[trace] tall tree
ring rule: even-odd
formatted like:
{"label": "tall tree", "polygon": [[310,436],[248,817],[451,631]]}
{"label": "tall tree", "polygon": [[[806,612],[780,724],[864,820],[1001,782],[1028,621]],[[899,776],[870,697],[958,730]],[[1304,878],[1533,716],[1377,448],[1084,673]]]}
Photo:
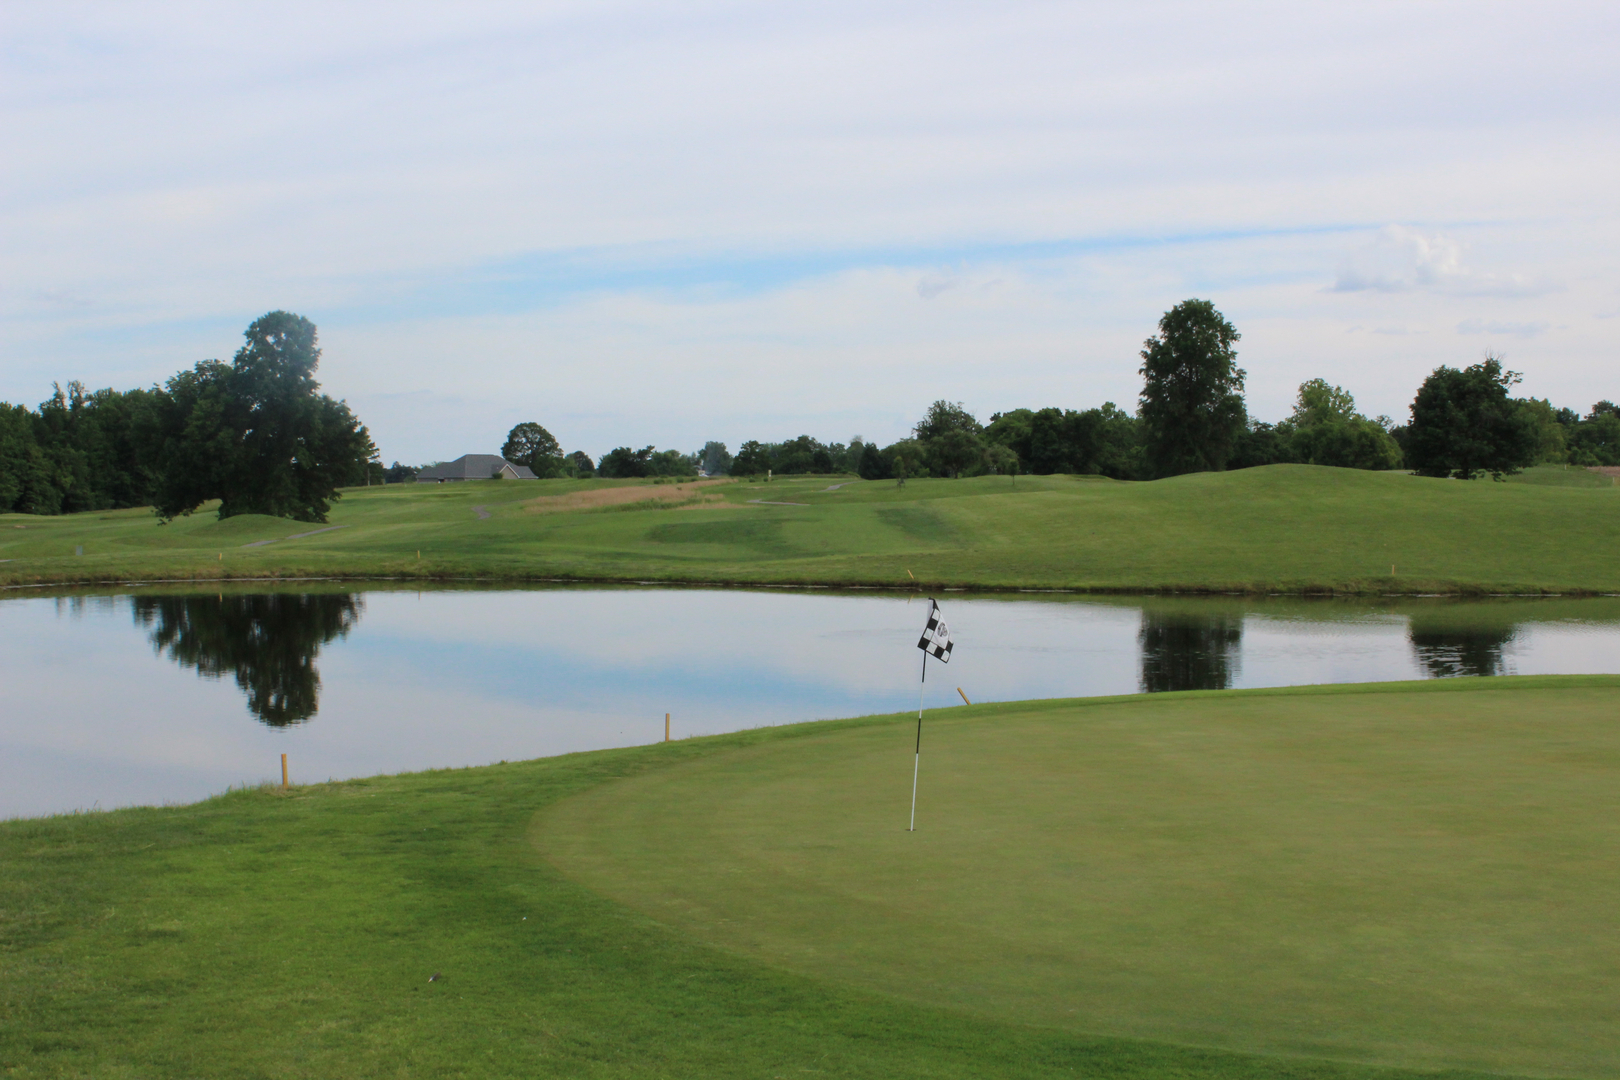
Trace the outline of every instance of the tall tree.
{"label": "tall tree", "polygon": [[1139,412],[1148,470],[1156,477],[1223,469],[1247,421],[1242,395],[1246,373],[1236,366],[1234,345],[1241,336],[1209,300],[1188,299],[1165,313],[1159,322],[1157,335],[1144,342],[1140,372],[1144,379]]}
{"label": "tall tree", "polygon": [[1406,461],[1419,475],[1471,479],[1486,473],[1498,478],[1518,471],[1533,462],[1538,444],[1535,417],[1507,395],[1510,387],[1520,381],[1520,373],[1504,370],[1499,358],[1488,353],[1482,362],[1460,370],[1441,365],[1423,382],[1411,406],[1411,421],[1406,433]]}
{"label": "tall tree", "polygon": [[501,456],[510,462],[527,466],[539,477],[543,478],[558,475],[563,469],[564,458],[562,449],[550,432],[538,423],[530,421],[518,424],[512,428],[501,451]]}
{"label": "tall tree", "polygon": [[340,487],[362,481],[375,450],[367,432],[345,404],[320,393],[314,376],[320,356],[314,323],[300,316],[277,310],[255,320],[244,333],[247,343],[228,366],[210,359],[169,380],[160,476],[153,505],[164,520],[192,512],[207,499],[220,498],[219,517],[256,513],[322,523]]}

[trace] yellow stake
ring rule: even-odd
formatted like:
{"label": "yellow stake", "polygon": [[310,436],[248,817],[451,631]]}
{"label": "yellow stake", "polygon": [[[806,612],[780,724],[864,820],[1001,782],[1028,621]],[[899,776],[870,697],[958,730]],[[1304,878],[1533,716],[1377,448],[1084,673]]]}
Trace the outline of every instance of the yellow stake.
{"label": "yellow stake", "polygon": [[908,577],[909,577],[913,580],[915,580],[914,576],[909,569],[907,569]]}
{"label": "yellow stake", "polygon": [[958,693],[962,698],[965,704],[971,705],[971,701],[968,700],[966,696],[962,689],[963,688],[958,687]]}
{"label": "yellow stake", "polygon": [[665,723],[665,742],[670,741],[670,713],[666,712]]}
{"label": "yellow stake", "polygon": [[281,756],[282,776],[282,789],[285,791],[288,787],[288,777],[287,754],[282,752]]}

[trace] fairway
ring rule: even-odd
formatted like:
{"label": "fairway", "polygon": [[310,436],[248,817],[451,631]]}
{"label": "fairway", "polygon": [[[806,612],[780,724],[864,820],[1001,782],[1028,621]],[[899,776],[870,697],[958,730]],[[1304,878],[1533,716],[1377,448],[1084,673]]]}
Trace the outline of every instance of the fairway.
{"label": "fairway", "polygon": [[759,743],[599,786],[556,804],[533,827],[533,841],[566,875],[703,941],[815,979],[983,1016],[1090,1033],[1415,1067],[1460,1067],[1546,1075],[1620,1076],[1620,679],[1529,678],[1045,702],[949,709],[925,721],[917,833],[905,832],[913,733],[906,720]]}
{"label": "fairway", "polygon": [[143,508],[42,518],[0,514],[0,584],[310,577],[850,585],[854,586],[1349,593],[1620,592],[1620,566],[1611,555],[1620,541],[1620,487],[1458,481],[1304,465],[1281,465],[1136,483],[1067,475],[869,482],[830,476],[672,483],[608,480],[482,481],[350,489],[322,525],[247,514],[219,521],[212,508],[162,526]]}

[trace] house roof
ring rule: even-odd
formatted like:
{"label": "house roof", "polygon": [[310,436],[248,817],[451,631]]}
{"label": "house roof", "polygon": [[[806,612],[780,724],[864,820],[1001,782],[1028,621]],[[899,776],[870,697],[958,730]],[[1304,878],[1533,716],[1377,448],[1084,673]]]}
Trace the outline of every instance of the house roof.
{"label": "house roof", "polygon": [[468,454],[450,462],[438,464],[419,470],[417,474],[418,479],[452,479],[459,480],[488,479],[505,468],[510,468],[518,479],[536,479],[535,474],[526,466],[509,462],[499,455],[481,454]]}

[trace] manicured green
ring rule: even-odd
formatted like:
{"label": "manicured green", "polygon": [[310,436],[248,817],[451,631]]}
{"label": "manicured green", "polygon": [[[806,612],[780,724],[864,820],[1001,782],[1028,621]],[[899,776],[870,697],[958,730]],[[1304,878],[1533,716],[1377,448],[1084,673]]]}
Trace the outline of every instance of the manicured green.
{"label": "manicured green", "polygon": [[692,760],[593,790],[557,805],[536,825],[536,843],[561,869],[628,906],[712,944],[833,986],[866,989],[971,1015],[1097,1034],[1417,1067],[1604,1077],[1620,1075],[1620,938],[1614,934],[1620,883],[1620,677],[1475,680],[1041,702],[948,709],[925,720],[917,832],[906,831],[913,756],[911,723],[842,728]]}
{"label": "manicured green", "polygon": [[[1620,678],[1426,683],[1324,694],[1234,692],[951,710],[929,723],[921,832],[902,833],[912,717],[836,721],[519,763],[293,788],[238,791],[195,805],[0,822],[0,1075],[11,1077],[861,1077],[1360,1078],[1416,1075],[1308,1054],[1264,1055],[1107,1033],[1134,1007],[1140,1028],[1161,1028],[1164,1008],[1139,990],[1087,1017],[1030,1006],[1007,1018],[1008,988],[1045,980],[1069,954],[1030,949],[1052,920],[1019,929],[1020,915],[1053,875],[1070,875],[1095,903],[1109,895],[1142,913],[1134,940],[1074,928],[1099,948],[1072,972],[1073,987],[1123,974],[1106,962],[1161,940],[1156,963],[1140,972],[1197,1011],[1222,990],[1233,999],[1229,1028],[1206,1015],[1201,1040],[1255,1042],[1252,997],[1269,992],[1286,1008],[1303,946],[1340,942],[1309,975],[1328,1008],[1356,948],[1434,986],[1432,936],[1391,948],[1389,935],[1430,922],[1347,922],[1366,875],[1381,881],[1380,848],[1408,863],[1415,844],[1432,858],[1408,893],[1429,899],[1415,915],[1455,911],[1454,950],[1439,961],[1491,978],[1452,984],[1476,996],[1525,989],[1560,934],[1573,942],[1562,969],[1587,968],[1575,985],[1484,1004],[1516,1034],[1537,1016],[1550,1043],[1581,1018],[1561,1014],[1613,989],[1612,940],[1581,937],[1593,910],[1611,898],[1615,739],[1609,734]],[[1003,811],[1037,798],[1064,828],[1114,805],[1130,817],[1093,821],[1050,866],[1027,866],[1029,824],[995,811],[966,834],[947,792],[977,792]],[[1014,785],[965,778],[960,752],[1038,734],[1065,754]],[[826,853],[840,845],[871,874],[873,853],[895,852],[916,875],[895,911],[843,890],[860,875]],[[953,907],[982,916],[956,935],[983,988],[940,992],[940,911]],[[1612,1075],[1612,1009],[1548,1054],[1604,1060],[1578,1074]],[[728,901],[747,921],[715,936],[699,909],[725,891],[780,902],[783,912]],[[811,944],[849,959],[834,971],[796,944],[780,956],[751,939],[790,941],[808,916],[820,934]],[[827,789],[828,772],[869,758],[877,747],[871,790]],[[1364,1034],[1353,1011],[1317,1042],[1348,1058]],[[765,842],[738,867],[713,862],[726,833]],[[903,972],[877,973],[861,942],[886,955],[909,951],[922,991]],[[1331,826],[1346,864],[1331,881],[1311,825]],[[1277,921],[1314,896],[1327,929]],[[1223,956],[1237,978],[1200,990],[1194,977]],[[1199,854],[1200,827],[1238,843],[1237,851]],[[566,867],[629,899],[624,905],[564,875],[540,848]],[[624,834],[603,815],[618,801],[635,831]],[[1198,789],[1187,793],[1150,767],[1155,759]],[[781,892],[785,864],[814,893]],[[982,962],[988,933],[1003,935],[997,964]],[[1267,948],[1259,957],[1220,944],[1230,937]],[[990,751],[980,767],[992,771],[1019,759]],[[1164,924],[1167,891],[1188,917]],[[1570,873],[1585,875],[1591,897],[1566,889]],[[1540,905],[1549,927],[1536,929],[1522,905]],[[649,866],[630,872],[619,858],[634,849]],[[1325,892],[1277,895],[1289,880]],[[651,830],[670,839],[667,851],[646,850]],[[1463,772],[1480,778],[1482,793],[1458,789]],[[1186,952],[1188,971],[1163,960],[1172,948]],[[854,813],[871,816],[871,836],[851,827]],[[634,883],[636,873],[658,879],[657,896]],[[1388,734],[1414,728],[1410,752]],[[967,883],[960,898],[941,895],[941,884]],[[1481,865],[1482,853],[1519,858]],[[687,852],[690,874],[670,874]],[[1394,982],[1403,1003],[1419,992]]]}
{"label": "manicured green", "polygon": [[[143,510],[47,518],[0,516],[0,584],[283,576],[618,580],[1015,588],[1377,592],[1620,591],[1620,489],[1459,481],[1311,466],[1282,465],[1137,483],[1067,476],[866,482],[819,476],[677,489],[642,481],[499,481],[350,490],[332,512],[329,532],[252,548],[247,543],[308,532],[320,526],[250,515],[218,520],[208,512],[161,527]],[[657,502],[600,505],[626,488]]]}

